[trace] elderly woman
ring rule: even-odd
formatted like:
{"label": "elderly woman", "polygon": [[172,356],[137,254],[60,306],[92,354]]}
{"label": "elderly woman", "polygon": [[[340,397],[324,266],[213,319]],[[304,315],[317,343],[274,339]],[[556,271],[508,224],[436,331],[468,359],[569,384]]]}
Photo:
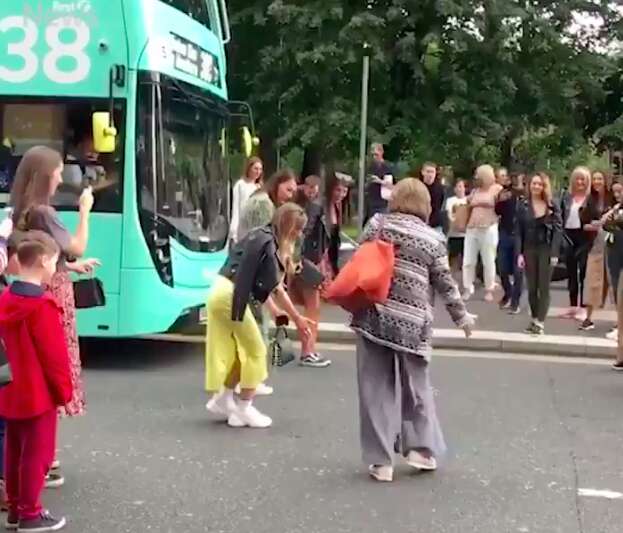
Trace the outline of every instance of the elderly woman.
{"label": "elderly woman", "polygon": [[395,450],[404,455],[408,464],[418,470],[436,470],[438,458],[445,452],[445,444],[437,417],[429,375],[433,320],[433,312],[431,287],[441,294],[455,323],[465,331],[466,337],[471,334],[472,318],[467,312],[449,268],[447,251],[444,238],[426,223],[431,212],[430,196],[425,185],[419,180],[408,178],[396,184],[389,202],[389,214],[376,214],[365,227],[363,241],[379,238],[395,244],[396,262],[388,300],[353,315],[351,326],[358,334],[357,353],[361,435],[364,462],[369,466],[369,474],[378,481],[392,481]]}

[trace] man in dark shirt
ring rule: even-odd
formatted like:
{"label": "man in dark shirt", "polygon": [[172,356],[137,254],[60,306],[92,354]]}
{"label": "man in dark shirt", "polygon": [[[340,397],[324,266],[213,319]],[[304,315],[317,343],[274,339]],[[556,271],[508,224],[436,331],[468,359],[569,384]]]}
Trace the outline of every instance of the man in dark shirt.
{"label": "man in dark shirt", "polygon": [[443,206],[445,199],[445,191],[440,179],[437,176],[437,165],[432,162],[427,162],[422,166],[421,173],[421,179],[428,189],[431,199],[431,213],[429,219],[429,225],[443,234]]}
{"label": "man in dark shirt", "polygon": [[393,171],[391,166],[384,158],[384,149],[382,144],[378,143],[373,143],[371,147],[371,152],[373,159],[368,172],[368,182],[366,188],[366,196],[364,225],[373,216],[377,213],[382,213],[387,211],[389,197],[393,186]]}
{"label": "man in dark shirt", "polygon": [[500,305],[501,309],[509,309],[510,314],[518,314],[520,310],[520,301],[523,285],[523,273],[518,264],[518,255],[515,246],[515,229],[517,208],[521,198],[523,184],[518,176],[509,177],[506,169],[502,168],[497,171],[497,183],[503,187],[496,200],[495,210],[499,217],[499,229],[498,262],[500,277],[504,292]]}

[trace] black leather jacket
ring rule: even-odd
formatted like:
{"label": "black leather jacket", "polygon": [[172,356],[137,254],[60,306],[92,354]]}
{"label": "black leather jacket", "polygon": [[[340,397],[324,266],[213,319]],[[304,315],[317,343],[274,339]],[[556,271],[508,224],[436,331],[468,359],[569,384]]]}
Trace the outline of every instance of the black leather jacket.
{"label": "black leather jacket", "polygon": [[232,309],[232,321],[241,322],[251,297],[263,304],[283,278],[284,269],[277,254],[277,246],[271,226],[266,226],[252,231],[245,237],[231,248],[226,262],[219,273],[233,282],[234,286]]}
{"label": "black leather jacket", "polygon": [[519,203],[517,213],[515,236],[516,240],[516,249],[518,254],[523,254],[526,248],[533,248],[537,246],[546,245],[550,247],[551,257],[559,257],[560,249],[563,234],[562,221],[560,210],[557,205],[553,203],[549,205],[545,216],[539,219],[536,218],[531,204],[528,200],[524,200]]}
{"label": "black leather jacket", "polygon": [[304,231],[303,237],[302,256],[316,265],[320,263],[325,253],[328,249],[329,241],[328,233],[325,222],[323,208],[319,205],[309,201],[304,207],[307,215],[307,224]]}

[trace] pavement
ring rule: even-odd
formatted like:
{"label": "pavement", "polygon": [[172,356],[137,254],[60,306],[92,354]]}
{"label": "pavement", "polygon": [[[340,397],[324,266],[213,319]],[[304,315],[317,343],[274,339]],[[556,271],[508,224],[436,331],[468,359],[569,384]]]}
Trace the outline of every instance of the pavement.
{"label": "pavement", "polygon": [[[522,313],[518,315],[510,315],[495,304],[484,302],[482,290],[477,290],[473,298],[467,304],[470,312],[478,316],[475,332],[471,339],[466,340],[462,331],[455,328],[441,300],[436,298],[434,330],[434,343],[437,348],[502,351],[529,354],[544,354],[595,357],[616,357],[617,343],[604,337],[616,323],[616,311],[612,303],[608,302],[604,308],[594,312],[594,320],[596,327],[593,331],[585,332],[579,330],[580,321],[559,318],[568,304],[568,294],[563,283],[555,283],[551,292],[552,304],[546,324],[546,334],[541,337],[523,333],[530,320],[526,293],[522,301]],[[324,304],[322,309],[319,339],[324,342],[352,342],[355,336],[348,326],[349,314],[336,306]],[[496,294],[496,303],[501,296],[499,289]],[[291,335],[296,336],[296,332],[291,329]]]}
{"label": "pavement", "polygon": [[440,470],[432,475],[417,475],[400,465],[393,484],[378,484],[369,479],[360,460],[354,356],[352,345],[327,345],[322,348],[335,362],[328,370],[305,369],[292,365],[276,370],[270,378],[277,394],[257,401],[259,408],[274,417],[275,427],[265,430],[235,430],[211,418],[204,409],[203,376],[203,346],[139,341],[88,345],[85,355],[85,380],[89,405],[87,415],[60,424],[59,454],[68,483],[60,489],[46,491],[44,501],[53,511],[68,515],[67,533],[232,533],[238,531],[273,533],[620,533],[623,520],[623,465],[619,403],[623,401],[623,376],[608,369],[608,361],[437,350],[431,366],[439,414],[450,450]]}

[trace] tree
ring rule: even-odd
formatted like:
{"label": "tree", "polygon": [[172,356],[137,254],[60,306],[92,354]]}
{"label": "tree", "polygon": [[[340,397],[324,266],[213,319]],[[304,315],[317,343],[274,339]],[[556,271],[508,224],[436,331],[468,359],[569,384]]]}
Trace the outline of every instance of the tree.
{"label": "tree", "polygon": [[[306,161],[332,160],[355,157],[358,143],[361,55],[364,43],[369,43],[372,62],[370,101],[370,137],[388,143],[390,152],[417,161],[431,158],[457,166],[461,173],[469,173],[477,162],[492,158],[508,165],[522,163],[520,146],[532,135],[548,131],[547,149],[557,156],[569,153],[599,128],[592,119],[607,99],[606,81],[612,77],[616,64],[605,51],[615,30],[619,31],[623,15],[610,1],[559,0],[368,0],[367,5],[351,0],[232,0],[234,39],[229,83],[236,98],[249,98],[255,108],[264,141],[283,148],[299,147],[307,150]],[[601,23],[592,28],[575,24],[580,14],[589,14]]]}

